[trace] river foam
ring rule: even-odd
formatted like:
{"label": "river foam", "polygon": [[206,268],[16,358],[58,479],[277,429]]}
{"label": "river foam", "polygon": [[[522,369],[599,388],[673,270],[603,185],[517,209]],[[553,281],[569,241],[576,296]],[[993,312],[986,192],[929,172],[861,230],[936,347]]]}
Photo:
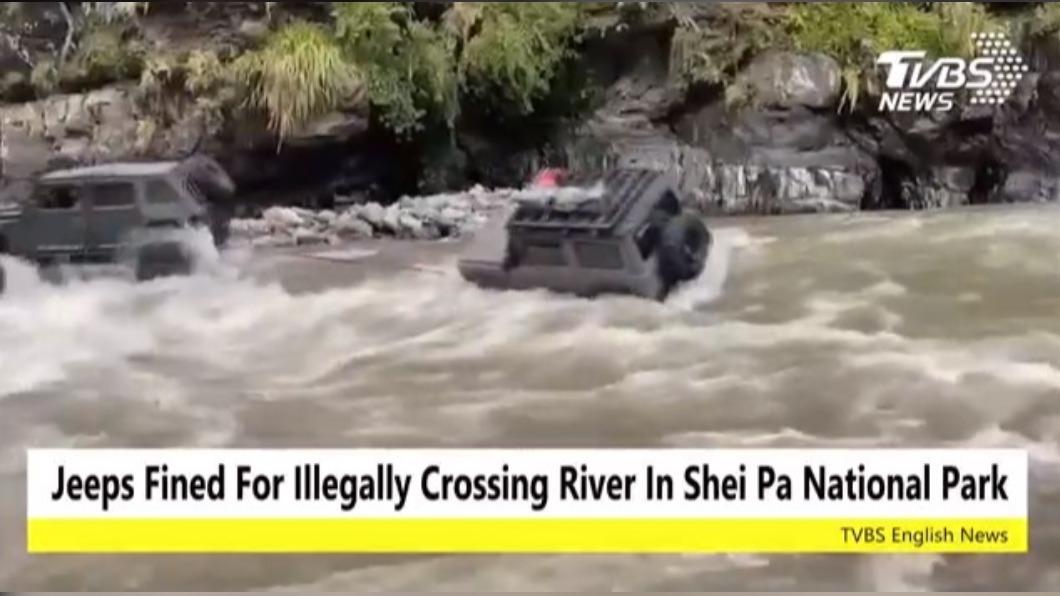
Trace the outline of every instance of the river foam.
{"label": "river foam", "polygon": [[[3,260],[13,283],[0,308],[0,484],[21,490],[20,452],[28,446],[452,447],[775,447],[1017,446],[1031,452],[1035,512],[1057,509],[1060,424],[1060,245],[1054,212],[1018,211],[953,215],[751,220],[716,226],[716,246],[704,276],[663,304],[615,296],[592,301],[538,292],[484,292],[458,276],[452,246],[428,244],[411,248],[413,266],[350,284],[329,276],[343,267],[371,267],[390,250],[375,246],[344,266],[309,257],[280,262],[277,280],[246,273],[262,256],[228,253],[191,277],[137,285],[123,279],[74,280],[59,288],[39,281],[27,266]],[[61,570],[85,588],[416,589],[804,589],[960,589],[1041,587],[1060,570],[1060,533],[1036,521],[1036,554],[1017,565],[983,560],[984,573],[967,575],[958,560],[944,558],[626,557],[323,558],[194,560],[66,560]],[[28,588],[63,588],[55,563],[19,557],[24,543],[6,536],[0,543],[0,584]],[[319,271],[318,285],[294,292],[282,280]],[[22,510],[11,501],[0,507],[0,521],[18,519]]]}

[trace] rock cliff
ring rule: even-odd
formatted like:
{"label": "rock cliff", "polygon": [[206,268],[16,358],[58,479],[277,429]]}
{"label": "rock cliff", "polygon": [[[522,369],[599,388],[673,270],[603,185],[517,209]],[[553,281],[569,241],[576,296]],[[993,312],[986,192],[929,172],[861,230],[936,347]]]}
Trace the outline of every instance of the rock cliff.
{"label": "rock cliff", "polygon": [[[495,130],[459,121],[450,143],[404,146],[373,132],[373,120],[363,113],[338,111],[316,120],[277,151],[277,142],[258,127],[239,122],[216,123],[217,114],[197,102],[184,102],[161,117],[132,81],[117,82],[98,89],[61,93],[40,100],[0,105],[3,177],[23,178],[57,163],[179,157],[200,150],[214,154],[230,167],[242,187],[263,189],[271,202],[326,204],[333,194],[385,203],[420,188],[437,192],[461,190],[475,181],[492,187],[519,187],[539,166],[562,165],[578,169],[620,166],[663,168],[679,172],[687,200],[709,214],[776,214],[877,209],[924,209],[999,202],[1060,200],[1060,77],[1051,48],[1027,48],[1037,59],[1035,74],[1024,79],[1012,100],[1000,107],[964,107],[949,113],[893,115],[876,112],[869,105],[849,114],[837,110],[843,87],[843,69],[835,59],[822,54],[780,50],[762,52],[741,64],[731,83],[689,91],[674,88],[670,63],[672,27],[654,25],[615,31],[582,45],[579,60],[599,98],[590,113],[550,124],[544,135],[533,120],[521,130]],[[0,60],[18,81],[32,75],[18,64],[26,52],[56,52],[63,39],[63,25],[54,11],[38,13],[32,29],[51,46],[8,45]],[[226,34],[242,39],[255,37],[254,18],[227,15]],[[144,29],[158,41],[177,37],[161,21]]]}

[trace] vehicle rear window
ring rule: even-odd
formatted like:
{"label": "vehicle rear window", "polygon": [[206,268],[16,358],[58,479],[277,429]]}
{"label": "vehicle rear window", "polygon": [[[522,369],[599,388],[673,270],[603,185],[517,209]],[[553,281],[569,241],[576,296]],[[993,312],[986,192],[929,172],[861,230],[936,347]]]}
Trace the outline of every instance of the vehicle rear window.
{"label": "vehicle rear window", "polygon": [[181,195],[168,182],[160,180],[154,180],[147,183],[145,190],[146,198],[147,202],[155,204],[166,204],[179,203],[181,200]]}
{"label": "vehicle rear window", "polygon": [[96,209],[103,209],[124,208],[134,206],[136,202],[136,195],[135,188],[131,183],[123,182],[118,183],[105,183],[93,185],[92,190],[93,204]]}
{"label": "vehicle rear window", "polygon": [[83,192],[82,188],[75,186],[48,185],[37,187],[34,191],[31,201],[37,208],[47,211],[60,211],[77,209],[82,204]]}
{"label": "vehicle rear window", "polygon": [[527,243],[524,250],[523,263],[529,266],[540,266],[551,267],[566,266],[567,262],[561,244],[557,243],[541,242],[535,242]]}
{"label": "vehicle rear window", "polygon": [[578,243],[575,248],[576,253],[579,264],[583,267],[596,269],[615,270],[620,270],[624,268],[624,264],[621,251],[617,246],[609,244],[597,243]]}

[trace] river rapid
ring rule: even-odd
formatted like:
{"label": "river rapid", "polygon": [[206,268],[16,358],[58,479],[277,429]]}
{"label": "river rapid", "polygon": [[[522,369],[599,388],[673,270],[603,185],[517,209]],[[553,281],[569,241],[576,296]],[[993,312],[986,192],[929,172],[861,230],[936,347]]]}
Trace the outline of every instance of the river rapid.
{"label": "river rapid", "polygon": [[[10,590],[806,590],[1056,590],[1060,578],[1060,208],[1022,207],[938,213],[745,219],[713,222],[718,242],[705,276],[664,305],[622,297],[588,301],[543,293],[489,293],[465,284],[454,271],[459,244],[366,245],[363,260],[345,264],[288,255],[253,255],[237,249],[194,278],[138,285],[119,279],[71,282],[61,288],[41,283],[28,268],[8,260],[10,292],[0,302],[0,586]],[[540,556],[530,557],[31,557],[25,554],[25,449],[29,447],[181,447],[212,447],[1018,447],[1031,452],[1032,554],[1019,557]]]}

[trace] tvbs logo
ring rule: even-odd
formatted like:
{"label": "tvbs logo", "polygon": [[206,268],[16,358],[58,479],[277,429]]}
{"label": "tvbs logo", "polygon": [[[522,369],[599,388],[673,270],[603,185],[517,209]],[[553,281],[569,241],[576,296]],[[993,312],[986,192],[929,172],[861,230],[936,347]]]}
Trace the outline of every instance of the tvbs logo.
{"label": "tvbs logo", "polygon": [[882,53],[876,64],[886,69],[885,90],[880,106],[880,111],[911,112],[952,111],[956,106],[959,91],[971,91],[970,102],[974,105],[997,106],[1006,103],[1030,68],[1005,34],[997,33],[979,33],[971,35],[977,57],[971,60],[959,58],[943,58],[929,63],[926,51],[893,51]]}

